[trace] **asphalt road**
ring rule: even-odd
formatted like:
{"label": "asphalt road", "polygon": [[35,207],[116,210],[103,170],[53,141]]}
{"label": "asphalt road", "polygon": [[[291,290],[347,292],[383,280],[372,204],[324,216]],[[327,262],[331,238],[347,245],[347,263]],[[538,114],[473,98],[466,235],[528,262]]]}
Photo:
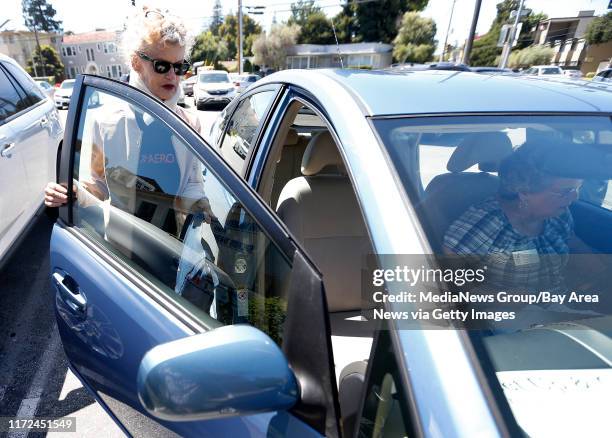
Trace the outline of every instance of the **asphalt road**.
{"label": "asphalt road", "polygon": [[[77,437],[122,437],[123,433],[81,385],[77,378],[69,371],[57,330],[53,306],[54,291],[49,280],[49,243],[53,222],[44,213],[34,219],[30,230],[10,259],[0,271],[0,417],[50,417],[55,418],[76,417]],[[207,130],[219,112],[198,111],[202,126]],[[29,436],[50,436],[67,437],[65,433],[30,433]],[[26,437],[26,433],[11,432],[8,437]],[[64,123],[67,111],[60,111],[60,116]],[[6,435],[0,431],[0,436]]]}

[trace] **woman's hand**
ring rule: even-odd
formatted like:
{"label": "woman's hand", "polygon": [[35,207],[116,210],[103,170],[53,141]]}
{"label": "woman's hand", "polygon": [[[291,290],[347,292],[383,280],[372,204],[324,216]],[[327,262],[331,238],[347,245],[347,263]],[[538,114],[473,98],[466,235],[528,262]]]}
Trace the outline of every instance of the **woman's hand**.
{"label": "woman's hand", "polygon": [[67,201],[68,197],[67,192],[67,188],[57,183],[49,182],[46,186],[44,190],[45,195],[44,202],[47,207],[58,207],[64,205]]}
{"label": "woman's hand", "polygon": [[212,210],[208,198],[204,197],[198,200],[192,205],[191,210],[194,213],[203,213],[205,222],[209,224],[214,220],[217,219]]}

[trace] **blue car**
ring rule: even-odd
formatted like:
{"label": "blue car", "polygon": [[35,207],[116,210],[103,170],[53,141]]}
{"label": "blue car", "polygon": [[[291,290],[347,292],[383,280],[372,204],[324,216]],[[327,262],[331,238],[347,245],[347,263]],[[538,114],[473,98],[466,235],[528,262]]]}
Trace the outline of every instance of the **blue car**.
{"label": "blue car", "polygon": [[[51,239],[51,270],[58,326],[70,367],[127,435],[340,437],[461,436],[594,436],[607,434],[612,388],[612,325],[607,294],[592,292],[602,299],[588,308],[529,307],[557,319],[504,325],[496,316],[480,326],[466,326],[449,314],[433,325],[419,316],[424,313],[459,312],[461,308],[427,308],[406,298],[413,289],[394,268],[410,259],[417,269],[436,269],[451,227],[469,210],[498,193],[500,165],[524,145],[535,143],[559,145],[538,162],[557,178],[580,182],[581,187],[536,194],[563,202],[563,213],[573,216],[572,231],[595,258],[612,253],[612,95],[606,87],[451,71],[385,72],[349,70],[282,71],[261,79],[227,106],[204,139],[163,105],[127,84],[84,74],[75,83],[63,142],[59,180],[69,188],[69,202],[61,208]],[[532,249],[512,253],[518,268],[546,259]],[[589,277],[602,288],[611,283],[604,277]],[[445,278],[428,285],[442,292]],[[587,271],[580,271],[570,279],[584,279]]]}

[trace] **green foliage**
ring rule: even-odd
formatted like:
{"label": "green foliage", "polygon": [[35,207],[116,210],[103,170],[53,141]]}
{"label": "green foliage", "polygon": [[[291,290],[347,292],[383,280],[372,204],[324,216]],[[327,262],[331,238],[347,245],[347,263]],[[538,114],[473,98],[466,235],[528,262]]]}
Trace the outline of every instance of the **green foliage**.
{"label": "green foliage", "polygon": [[213,35],[218,35],[219,28],[223,23],[223,8],[220,0],[215,0],[213,8],[213,14],[211,22],[209,29]]}
{"label": "green foliage", "polygon": [[[234,60],[237,56],[238,24],[238,20],[236,15],[230,15],[225,16],[223,24],[221,24],[218,30],[218,36],[220,40],[225,42],[228,50],[228,57]],[[244,56],[252,56],[252,44],[256,35],[261,33],[262,29],[251,17],[245,14],[243,17],[243,35],[244,39],[243,50]],[[253,36],[252,39],[248,37]]]}
{"label": "green foliage", "polygon": [[527,67],[535,65],[549,64],[554,56],[554,51],[552,48],[543,46],[535,45],[537,46],[532,46],[519,50],[513,51],[510,55],[508,62],[508,66],[512,68]]}
{"label": "green foliage", "polygon": [[432,19],[422,17],[416,12],[406,12],[402,18],[402,22],[397,35],[393,41],[394,45],[393,54],[396,59],[400,62],[413,62],[422,63],[430,60],[434,52],[437,43],[435,39],[436,29],[436,24]]}
{"label": "green foliage", "polygon": [[589,72],[585,75],[585,79],[592,79],[595,75],[597,73],[593,72]]}
{"label": "green foliage", "polygon": [[57,32],[62,30],[62,21],[53,19],[57,11],[45,0],[22,0],[22,12],[25,26],[32,31]]}
{"label": "green foliage", "polygon": [[301,29],[298,39],[298,44],[334,44],[335,40],[331,22],[324,13],[319,11],[309,15]]}
{"label": "green foliage", "polygon": [[587,42],[590,44],[599,44],[607,42],[612,40],[612,12],[608,12],[608,13],[600,17],[598,17],[592,20],[587,29],[585,37]]}
{"label": "green foliage", "polygon": [[202,33],[196,37],[195,43],[192,49],[191,58],[192,62],[204,61],[205,65],[215,64],[216,63],[223,60],[227,60],[229,55],[227,44],[217,36],[216,36],[209,30]]}
{"label": "green foliage", "polygon": [[[497,44],[503,24],[510,24],[510,11],[518,9],[519,4],[519,0],[504,0],[497,5],[497,14],[489,31],[479,39],[474,41],[472,51],[470,57],[470,65],[475,66],[490,66],[495,65],[495,59],[501,55],[502,49],[497,47]],[[523,24],[516,48],[518,49],[529,46],[533,41],[532,39],[531,30],[539,21],[548,18],[545,14],[540,13],[536,14],[531,13],[522,19]]]}
{"label": "green foliage", "polygon": [[253,43],[254,63],[258,65],[270,67],[279,70],[285,68],[287,54],[290,47],[296,44],[297,39],[300,29],[298,25],[277,25],[272,27],[272,29],[269,34],[262,33],[257,37]]}
{"label": "green foliage", "polygon": [[33,54],[33,59],[36,64],[36,71],[34,67],[32,60],[28,61],[26,69],[30,75],[34,76],[37,71],[39,75],[44,71],[46,75],[54,76],[56,82],[62,80],[64,75],[64,66],[58,53],[52,46],[44,45],[39,48],[36,49]]}
{"label": "green foliage", "polygon": [[282,344],[283,325],[285,321],[287,312],[285,300],[278,297],[269,297],[265,298],[260,295],[250,293],[248,306],[249,308],[249,320],[250,324],[264,332],[274,340],[278,345]]}
{"label": "green foliage", "polygon": [[349,2],[344,6],[342,11],[334,19],[334,23],[339,31],[339,41],[347,43],[354,42],[372,42],[391,43],[398,34],[398,24],[405,12],[416,11],[421,11],[427,6],[428,0],[380,0],[373,2]]}
{"label": "green foliage", "polygon": [[321,8],[315,5],[314,0],[298,0],[297,2],[291,4],[291,15],[287,23],[289,25],[295,24],[301,27],[305,25],[311,15],[317,13],[321,12]]}

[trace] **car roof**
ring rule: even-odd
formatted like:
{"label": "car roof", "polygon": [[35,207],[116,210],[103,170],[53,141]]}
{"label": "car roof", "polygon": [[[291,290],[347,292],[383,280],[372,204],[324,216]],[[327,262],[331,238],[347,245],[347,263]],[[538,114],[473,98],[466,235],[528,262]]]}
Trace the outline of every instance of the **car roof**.
{"label": "car roof", "polygon": [[482,74],[471,72],[438,70],[398,72],[347,69],[321,69],[317,70],[286,70],[272,74],[257,82],[262,85],[276,82],[292,84],[306,89],[316,96],[323,80],[333,80],[349,91],[360,104],[367,116],[493,112],[497,113],[520,112],[612,112],[612,86],[583,81],[563,82],[519,75]]}

